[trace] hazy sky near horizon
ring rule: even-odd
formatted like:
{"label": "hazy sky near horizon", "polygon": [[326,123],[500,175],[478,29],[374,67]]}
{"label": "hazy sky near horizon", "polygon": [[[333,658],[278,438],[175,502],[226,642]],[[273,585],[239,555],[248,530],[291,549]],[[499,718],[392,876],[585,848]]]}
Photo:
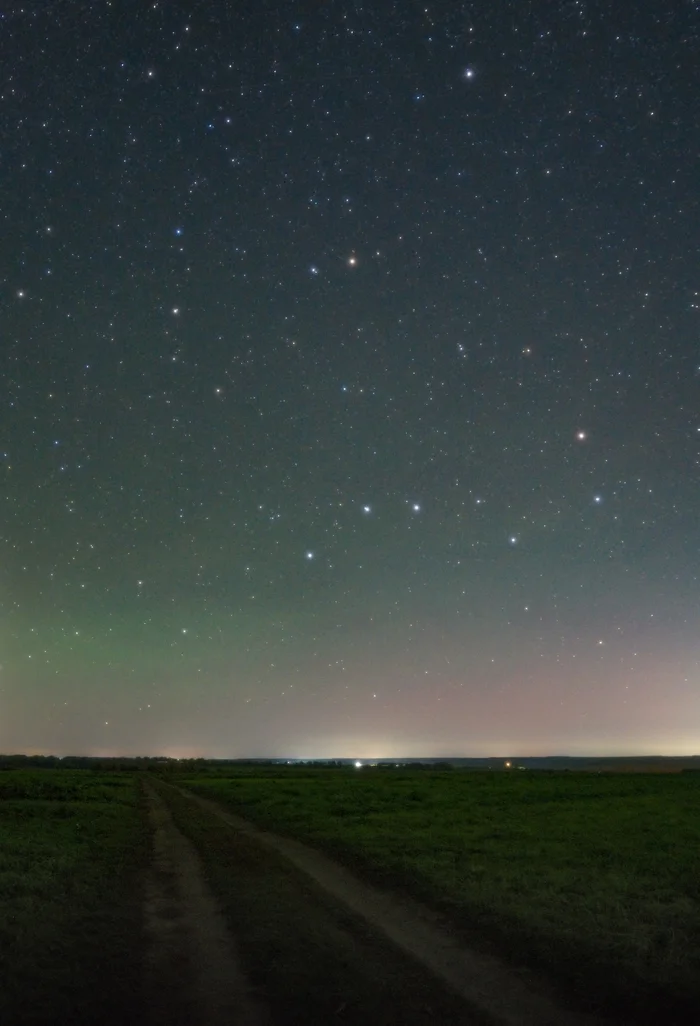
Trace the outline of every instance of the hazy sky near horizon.
{"label": "hazy sky near horizon", "polygon": [[96,4],[66,1],[13,7],[0,18],[1,171],[0,323],[4,394],[0,456],[0,750],[56,753],[242,756],[374,756],[689,753],[700,751],[700,382],[698,244],[698,10],[694,4],[364,2]]}

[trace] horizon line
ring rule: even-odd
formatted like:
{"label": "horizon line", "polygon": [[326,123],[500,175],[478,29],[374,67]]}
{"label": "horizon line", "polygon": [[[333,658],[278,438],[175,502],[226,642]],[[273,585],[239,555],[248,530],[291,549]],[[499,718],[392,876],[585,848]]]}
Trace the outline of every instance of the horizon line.
{"label": "horizon line", "polygon": [[459,760],[485,761],[564,759],[608,760],[671,759],[700,759],[700,753],[673,754],[657,753],[589,755],[557,753],[542,755],[520,755],[506,754],[482,756],[461,755],[385,756],[343,756],[337,755],[315,756],[283,755],[241,755],[222,756],[200,755],[174,756],[163,753],[130,755],[126,754],[90,754],[77,752],[61,755],[50,752],[0,752],[0,758],[54,758],[60,760],[74,758],[101,759],[166,759],[174,761],[189,761],[197,759],[208,761],[312,762],[351,762],[360,761],[370,763],[385,762],[389,763],[404,762],[438,761],[447,762]]}

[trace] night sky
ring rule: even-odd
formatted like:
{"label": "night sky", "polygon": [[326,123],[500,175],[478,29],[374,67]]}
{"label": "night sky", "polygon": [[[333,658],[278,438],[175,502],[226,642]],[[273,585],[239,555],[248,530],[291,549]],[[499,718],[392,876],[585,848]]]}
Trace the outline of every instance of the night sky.
{"label": "night sky", "polygon": [[105,2],[7,4],[0,21],[0,347],[3,393],[0,451],[0,750],[54,753],[244,756],[377,756],[683,753],[700,752],[700,369],[698,8],[693,3],[481,2]]}

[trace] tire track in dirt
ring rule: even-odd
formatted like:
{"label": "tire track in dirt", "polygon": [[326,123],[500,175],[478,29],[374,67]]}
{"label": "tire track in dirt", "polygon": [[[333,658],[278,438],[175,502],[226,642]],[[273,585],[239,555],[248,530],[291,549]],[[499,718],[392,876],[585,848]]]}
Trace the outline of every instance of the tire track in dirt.
{"label": "tire track in dirt", "polygon": [[424,966],[465,999],[467,1003],[503,1026],[613,1026],[613,1021],[566,1008],[560,1005],[554,992],[543,980],[528,979],[493,956],[468,948],[450,931],[449,924],[437,913],[409,897],[384,891],[357,878],[351,872],[318,851],[300,842],[271,833],[226,810],[214,802],[177,787],[177,791],[246,836],[280,853],[334,898],[360,916]]}
{"label": "tire track in dirt", "polygon": [[150,783],[144,782],[153,844],[153,861],[147,880],[144,913],[148,947],[146,963],[146,991],[150,1005],[150,1022],[155,1026],[258,1026],[268,1026],[269,1020],[262,1003],[250,992],[239,964],[235,945],[214,897],[204,877],[200,860],[193,846],[176,827],[167,806]]}

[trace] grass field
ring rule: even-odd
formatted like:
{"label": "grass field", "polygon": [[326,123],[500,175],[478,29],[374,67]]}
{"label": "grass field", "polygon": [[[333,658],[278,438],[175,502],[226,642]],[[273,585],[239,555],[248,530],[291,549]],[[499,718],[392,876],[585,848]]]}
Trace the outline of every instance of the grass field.
{"label": "grass field", "polygon": [[[375,883],[412,894],[445,912],[465,941],[542,972],[583,1006],[649,1023],[700,1021],[700,775],[616,775],[353,769],[233,768],[196,774],[170,766],[157,773],[270,829],[299,838],[335,856]],[[56,769],[0,772],[0,1023],[10,1026],[144,1022],[143,872],[151,852],[138,774]],[[403,958],[359,920],[326,898],[278,854],[265,850],[161,783],[160,788],[181,830],[194,842],[240,946],[244,969],[280,1024],[333,1020],[341,1007],[342,1021],[408,1024],[461,1021],[461,1007],[422,970],[407,971]]]}
{"label": "grass field", "polygon": [[0,773],[0,1022],[9,1026],[42,1026],[47,1023],[107,1024],[139,1021],[136,1013],[141,1003],[141,961],[143,957],[139,874],[148,853],[135,776],[59,770],[20,770]]}
{"label": "grass field", "polygon": [[261,825],[311,842],[384,885],[402,888],[448,912],[457,928],[474,944],[486,945],[532,967],[545,970],[552,979],[589,1006],[633,1013],[637,1018],[653,1022],[700,1013],[700,778],[694,776],[431,772],[392,770],[301,770],[285,766],[275,771],[239,771],[181,779],[182,786],[219,801]]}
{"label": "grass field", "polygon": [[448,991],[416,962],[408,968],[403,956],[364,922],[329,897],[283,857],[240,834],[169,787],[161,791],[178,827],[194,843],[205,865],[206,875],[238,940],[244,973],[254,988],[263,994],[275,1026],[312,1026],[335,1023],[351,1026],[432,1026],[469,1026],[486,1021],[466,1011],[462,1001]]}

